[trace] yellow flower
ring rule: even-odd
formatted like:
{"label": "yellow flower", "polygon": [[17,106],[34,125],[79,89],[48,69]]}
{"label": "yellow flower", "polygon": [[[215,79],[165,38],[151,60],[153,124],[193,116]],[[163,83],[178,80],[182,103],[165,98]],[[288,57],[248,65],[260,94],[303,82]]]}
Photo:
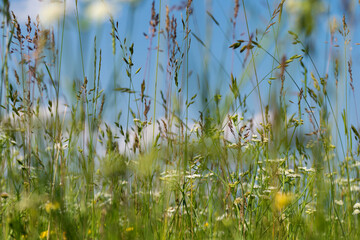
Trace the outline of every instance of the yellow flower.
{"label": "yellow flower", "polygon": [[59,209],[60,208],[60,204],[57,202],[51,203],[49,202],[45,204],[45,208],[46,212],[50,213],[50,211]]}
{"label": "yellow flower", "polygon": [[291,194],[287,194],[279,192],[277,193],[276,193],[274,201],[275,207],[277,210],[281,210],[290,204],[293,198],[293,195]]}
{"label": "yellow flower", "polygon": [[48,231],[44,231],[40,233],[40,239],[41,239],[47,238]]}
{"label": "yellow flower", "polygon": [[124,230],[127,232],[129,232],[134,230],[134,228],[133,227],[129,227]]}
{"label": "yellow flower", "polygon": [[204,225],[204,227],[208,227],[209,225],[209,223],[207,221]]}
{"label": "yellow flower", "polygon": [[[39,238],[40,236],[40,240],[41,239],[47,238],[48,233],[47,229],[46,231],[41,232]],[[50,234],[55,234],[55,232],[54,231],[50,231]]]}

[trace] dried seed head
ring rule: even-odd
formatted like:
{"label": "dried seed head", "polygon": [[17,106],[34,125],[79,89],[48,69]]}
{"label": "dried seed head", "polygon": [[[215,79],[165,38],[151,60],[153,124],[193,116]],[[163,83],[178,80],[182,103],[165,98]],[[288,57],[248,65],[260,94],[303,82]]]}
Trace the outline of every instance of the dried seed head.
{"label": "dried seed head", "polygon": [[112,38],[112,45],[113,55],[117,54],[116,53],[116,36],[115,31],[117,30],[114,22],[114,20],[111,16],[110,20],[112,28],[111,34]]}
{"label": "dried seed head", "polygon": [[348,70],[350,78],[350,86],[353,92],[354,90],[353,82],[352,67],[352,61],[351,58],[348,62]]}
{"label": "dried seed head", "polygon": [[344,37],[345,37],[349,34],[350,30],[349,30],[346,22],[346,18],[344,14],[342,20],[343,26],[342,30],[339,29],[340,34]]}
{"label": "dried seed head", "polygon": [[166,122],[162,119],[161,120],[164,126],[165,132],[166,134],[168,131],[168,130]]}
{"label": "dried seed head", "polygon": [[191,3],[192,5],[192,0],[188,0],[187,7],[187,9],[190,9]]}
{"label": "dried seed head", "polygon": [[177,44],[176,40],[177,36],[177,22],[175,17],[173,16],[172,15],[171,24],[171,36],[170,36],[173,42],[173,46],[174,48]]}
{"label": "dried seed head", "polygon": [[145,100],[145,104],[144,102],[145,106],[144,115],[147,122],[147,115],[150,109],[151,100],[150,100],[148,105],[146,100],[146,98]]}
{"label": "dried seed head", "polygon": [[169,36],[170,32],[170,21],[169,12],[169,8],[170,7],[166,6],[166,16],[165,29],[168,36]]}
{"label": "dried seed head", "polygon": [[20,82],[18,74],[16,70],[14,70],[14,73],[16,81],[17,84],[20,85]]}
{"label": "dried seed head", "polygon": [[0,195],[1,198],[5,199],[9,198],[9,194],[5,192],[2,192]]}
{"label": "dried seed head", "polygon": [[30,34],[32,29],[31,24],[31,20],[30,16],[28,16],[28,20],[26,24],[25,24],[27,28],[27,32]]}
{"label": "dried seed head", "polygon": [[334,75],[336,82],[336,88],[338,85],[339,71],[339,61],[337,57],[335,60]]}
{"label": "dried seed head", "polygon": [[280,95],[282,95],[284,86],[285,75],[284,74],[286,66],[287,66],[286,61],[286,57],[285,54],[282,58],[281,63],[281,73],[280,71],[281,86]]}
{"label": "dried seed head", "polygon": [[157,25],[158,27],[159,21],[159,16],[160,15],[156,14],[155,7],[155,3],[153,0],[151,11],[150,28],[150,34],[153,36],[155,36],[156,30]]}
{"label": "dried seed head", "polygon": [[299,107],[300,106],[301,100],[303,96],[303,88],[301,88],[299,93],[298,102]]}
{"label": "dried seed head", "polygon": [[13,11],[12,11],[13,23],[16,30],[16,34],[15,39],[17,39],[22,45],[22,41],[23,37],[21,33],[21,29],[20,24],[19,24],[15,15]]}
{"label": "dried seed head", "polygon": [[98,115],[98,119],[100,119],[101,114],[102,114],[105,101],[105,94],[104,96],[103,94],[102,99],[100,107],[100,110]]}
{"label": "dried seed head", "polygon": [[236,19],[238,15],[239,7],[240,3],[239,5],[239,0],[235,0],[234,15],[234,21],[235,23],[235,19]]}
{"label": "dried seed head", "polygon": [[230,115],[228,115],[228,126],[230,130],[233,135],[234,137],[235,135],[235,133],[233,127],[232,120]]}
{"label": "dried seed head", "polygon": [[330,23],[330,32],[332,37],[332,39],[338,26],[338,24],[335,17],[333,17]]}

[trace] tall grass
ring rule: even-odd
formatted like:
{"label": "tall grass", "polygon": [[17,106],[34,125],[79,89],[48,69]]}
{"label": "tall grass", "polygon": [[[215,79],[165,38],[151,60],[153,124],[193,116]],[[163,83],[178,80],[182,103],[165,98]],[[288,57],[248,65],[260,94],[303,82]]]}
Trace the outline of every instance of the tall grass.
{"label": "tall grass", "polygon": [[[144,34],[149,44],[143,68],[137,64],[136,52],[138,44],[126,38],[114,16],[109,16],[110,35],[108,40],[112,43],[112,56],[105,56],[95,34],[93,48],[89,53],[85,48],[80,3],[76,1],[75,18],[68,17],[65,8],[56,28],[45,28],[38,20],[29,18],[24,25],[11,10],[10,1],[2,0],[2,13],[0,116],[0,239],[269,239],[357,239],[360,234],[359,166],[360,142],[357,109],[355,58],[351,58],[351,31],[356,25],[348,24],[352,12],[346,12],[336,25],[332,24],[326,31],[330,38],[330,43],[319,43],[314,37],[320,30],[316,28],[317,19],[331,17],[321,12],[326,3],[319,0],[291,1],[265,1],[266,24],[256,25],[253,7],[260,8],[260,3],[235,0],[230,10],[231,16],[218,21],[217,11],[211,12],[211,3],[206,4],[204,13],[194,0],[168,6],[168,1],[144,2],[149,8],[149,32]],[[78,56],[74,56],[75,76],[69,80],[64,78],[71,57],[65,55],[67,23],[72,21],[76,29]],[[206,17],[206,40],[197,29],[197,15]],[[226,45],[220,46],[223,56],[216,55],[219,38],[212,35],[213,28],[223,35]],[[290,17],[288,11],[298,20],[296,27],[284,24]],[[103,71],[113,71],[111,85],[105,82]],[[326,58],[320,57],[315,47],[328,48]],[[89,57],[94,62],[90,68],[85,63]],[[132,11],[136,12],[136,3],[130,3]],[[322,65],[328,65],[323,72],[319,70]],[[205,63],[197,69],[196,62]]]}

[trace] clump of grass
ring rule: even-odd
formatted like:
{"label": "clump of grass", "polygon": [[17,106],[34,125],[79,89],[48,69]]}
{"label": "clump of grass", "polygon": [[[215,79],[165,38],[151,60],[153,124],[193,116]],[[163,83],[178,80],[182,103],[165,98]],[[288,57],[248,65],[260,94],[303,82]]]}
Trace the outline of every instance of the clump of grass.
{"label": "clump of grass", "polygon": [[[113,63],[122,65],[114,70],[114,82],[110,88],[105,84],[103,72],[113,70],[103,62],[106,57],[95,34],[92,55],[93,65],[87,68],[84,63],[87,53],[83,53],[81,15],[76,1],[76,21],[80,52],[77,69],[80,79],[74,78],[69,92],[63,79],[64,68],[62,51],[67,50],[63,40],[67,18],[65,13],[57,29],[43,28],[39,19],[33,20],[29,17],[25,25],[19,22],[16,15],[10,12],[9,2],[4,0],[1,11],[4,21],[1,54],[0,169],[0,235],[2,239],[200,239],[208,238],[239,239],[321,239],[326,238],[355,239],[359,234],[359,165],[360,140],[356,100],[356,76],[353,71],[354,61],[349,55],[350,29],[345,16],[337,30],[344,40],[343,59],[333,52],[327,56],[325,72],[319,71],[316,53],[312,47],[311,34],[316,34],[314,23],[316,9],[300,8],[296,11],[300,20],[309,15],[312,20],[307,23],[300,21],[299,28],[283,35],[281,23],[287,19],[285,1],[267,2],[268,23],[254,27],[251,5],[244,1],[233,1],[230,28],[232,34],[222,51],[231,53],[230,64],[214,64],[211,59],[203,59],[213,66],[197,69],[192,58],[197,46],[216,60],[211,35],[205,42],[192,22],[200,13],[194,0],[173,6],[163,6],[161,1],[149,5],[149,32],[145,36],[149,42],[144,69],[138,65],[136,54],[138,44],[123,35],[116,19],[110,17]],[[215,28],[224,33],[224,22],[209,8],[204,15]],[[221,69],[219,76],[226,79],[225,89],[212,87],[214,69]],[[336,27],[333,23],[329,29],[331,49],[336,47]],[[351,115],[351,89],[356,115]],[[243,35],[237,32],[242,22],[244,29]],[[114,100],[119,106],[113,110]],[[322,1],[315,1],[319,8]]]}

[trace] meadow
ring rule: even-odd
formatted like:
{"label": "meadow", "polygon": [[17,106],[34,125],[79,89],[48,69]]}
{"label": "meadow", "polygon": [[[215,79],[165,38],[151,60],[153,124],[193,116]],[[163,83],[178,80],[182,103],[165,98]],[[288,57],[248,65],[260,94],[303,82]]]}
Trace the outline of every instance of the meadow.
{"label": "meadow", "polygon": [[[39,17],[23,16],[12,9],[13,0],[1,0],[0,154],[0,239],[358,239],[360,235],[360,127],[357,110],[358,90],[358,24],[359,2],[342,0],[324,1],[320,0],[206,1],[97,1],[67,0],[46,4],[46,10]],[[122,5],[126,14],[120,19],[113,11],[116,5]],[[105,22],[95,24],[89,21],[89,16]],[[147,14],[139,14],[140,9],[145,9]],[[66,4],[74,8],[68,11]]]}

